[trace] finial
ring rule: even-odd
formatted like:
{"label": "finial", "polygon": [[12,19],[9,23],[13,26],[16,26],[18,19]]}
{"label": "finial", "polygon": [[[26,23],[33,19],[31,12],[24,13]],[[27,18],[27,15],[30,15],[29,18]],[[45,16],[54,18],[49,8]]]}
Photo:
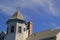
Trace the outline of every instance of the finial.
{"label": "finial", "polygon": [[18,12],[19,8],[19,7],[16,8]]}
{"label": "finial", "polygon": [[18,12],[19,10],[19,9],[22,7],[18,7],[16,8]]}

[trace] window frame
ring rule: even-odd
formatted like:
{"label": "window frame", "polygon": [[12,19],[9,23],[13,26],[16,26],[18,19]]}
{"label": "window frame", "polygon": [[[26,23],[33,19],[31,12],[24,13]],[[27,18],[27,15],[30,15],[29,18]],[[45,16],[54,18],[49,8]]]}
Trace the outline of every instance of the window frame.
{"label": "window frame", "polygon": [[22,33],[22,27],[20,25],[18,28],[18,33]]}
{"label": "window frame", "polygon": [[14,33],[14,26],[11,26],[11,31],[9,32]]}

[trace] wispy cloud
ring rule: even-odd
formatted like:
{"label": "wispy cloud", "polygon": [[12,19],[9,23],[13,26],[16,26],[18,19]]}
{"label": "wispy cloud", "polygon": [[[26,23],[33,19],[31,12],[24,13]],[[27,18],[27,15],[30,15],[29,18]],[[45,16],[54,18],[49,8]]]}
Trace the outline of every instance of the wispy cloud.
{"label": "wispy cloud", "polygon": [[11,14],[12,14],[12,12],[16,11],[16,7],[19,7],[30,8],[35,11],[35,12],[40,13],[34,6],[35,5],[41,6],[45,12],[46,10],[46,12],[51,14],[55,16],[57,15],[55,14],[60,15],[57,13],[59,13],[58,9],[54,3],[54,0],[15,0],[11,1],[9,0],[3,1],[4,0],[0,1],[0,9],[4,12]]}
{"label": "wispy cloud", "polygon": [[[53,0],[34,0],[34,3],[38,5],[42,6],[43,10],[47,12],[48,13],[53,14],[51,15],[56,16],[60,15],[59,12],[60,12],[58,8],[57,8],[55,3],[54,2],[56,1]],[[56,3],[57,3],[58,2],[56,2]]]}
{"label": "wispy cloud", "polygon": [[[6,6],[0,5],[0,9],[6,14],[8,14],[12,13],[14,10],[13,8]],[[9,12],[10,12],[10,13],[9,13]]]}

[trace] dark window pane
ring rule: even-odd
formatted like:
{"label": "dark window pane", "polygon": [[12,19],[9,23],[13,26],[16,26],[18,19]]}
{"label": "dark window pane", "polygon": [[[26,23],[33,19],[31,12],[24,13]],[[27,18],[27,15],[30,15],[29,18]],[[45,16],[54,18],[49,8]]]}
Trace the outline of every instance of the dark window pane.
{"label": "dark window pane", "polygon": [[18,29],[19,34],[20,33],[22,32],[22,28],[20,26]]}
{"label": "dark window pane", "polygon": [[14,26],[11,27],[11,32],[14,32]]}
{"label": "dark window pane", "polygon": [[25,27],[24,30],[25,32]]}

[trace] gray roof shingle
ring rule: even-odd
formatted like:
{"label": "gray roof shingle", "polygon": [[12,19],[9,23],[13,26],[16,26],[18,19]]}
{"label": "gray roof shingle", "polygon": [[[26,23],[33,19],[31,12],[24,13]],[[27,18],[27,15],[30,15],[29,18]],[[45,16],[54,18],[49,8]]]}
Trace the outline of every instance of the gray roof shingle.
{"label": "gray roof shingle", "polygon": [[34,40],[46,38],[56,36],[59,31],[60,33],[60,29],[55,29],[57,30],[49,30],[41,32],[35,33],[28,37],[27,40]]}

